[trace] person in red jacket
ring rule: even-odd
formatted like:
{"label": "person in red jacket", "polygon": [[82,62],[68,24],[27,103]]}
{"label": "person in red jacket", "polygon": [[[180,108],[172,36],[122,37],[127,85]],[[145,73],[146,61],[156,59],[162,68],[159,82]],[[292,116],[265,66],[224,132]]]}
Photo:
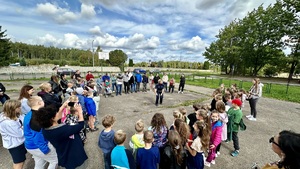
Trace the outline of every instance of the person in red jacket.
{"label": "person in red jacket", "polygon": [[88,71],[86,77],[86,81],[91,81],[89,80],[94,79],[94,77],[92,73],[90,72],[92,71]]}

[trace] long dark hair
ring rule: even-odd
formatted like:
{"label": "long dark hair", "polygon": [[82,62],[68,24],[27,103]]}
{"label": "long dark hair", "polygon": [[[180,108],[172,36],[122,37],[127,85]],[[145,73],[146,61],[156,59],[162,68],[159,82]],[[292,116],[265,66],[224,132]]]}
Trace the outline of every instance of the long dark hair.
{"label": "long dark hair", "polygon": [[18,100],[22,100],[20,99],[26,98],[28,99],[32,96],[28,94],[28,91],[34,88],[33,87],[33,86],[27,84],[25,85],[21,88],[20,93]]}
{"label": "long dark hair", "polygon": [[279,162],[278,166],[280,167],[284,167],[286,169],[299,169],[300,167],[300,134],[290,131],[284,130],[279,133],[278,143],[281,149],[285,155],[283,161]]}
{"label": "long dark hair", "polygon": [[176,157],[177,164],[180,165],[181,165],[183,160],[181,154],[183,148],[181,139],[179,134],[175,131],[173,131],[171,130],[168,135],[168,140],[173,152],[175,157]]}
{"label": "long dark hair", "polygon": [[164,114],[158,113],[157,113],[152,117],[151,124],[152,128],[158,133],[161,133],[161,128],[165,127],[163,126],[167,127],[165,119],[163,115]]}

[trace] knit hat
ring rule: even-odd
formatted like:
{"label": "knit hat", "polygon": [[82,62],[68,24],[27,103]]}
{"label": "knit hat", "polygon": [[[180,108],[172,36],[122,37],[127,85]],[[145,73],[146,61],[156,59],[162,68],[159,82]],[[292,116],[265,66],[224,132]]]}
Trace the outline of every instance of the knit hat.
{"label": "knit hat", "polygon": [[239,99],[233,99],[232,102],[232,104],[235,104],[240,107],[242,104],[241,100]]}
{"label": "knit hat", "polygon": [[83,88],[81,87],[79,87],[75,89],[76,93],[80,95],[84,94],[83,93]]}

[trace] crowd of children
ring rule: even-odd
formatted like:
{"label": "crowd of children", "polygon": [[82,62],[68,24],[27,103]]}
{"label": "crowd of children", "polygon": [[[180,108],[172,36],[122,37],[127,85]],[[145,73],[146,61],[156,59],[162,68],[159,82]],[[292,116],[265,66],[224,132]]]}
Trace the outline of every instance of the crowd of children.
{"label": "crowd of children", "polygon": [[[193,107],[195,111],[188,115],[186,109],[181,107],[173,112],[174,122],[168,129],[164,115],[160,113],[155,113],[150,121],[150,125],[147,129],[144,123],[141,119],[136,122],[135,127],[136,132],[130,139],[129,144],[133,151],[131,153],[124,147],[126,135],[125,131],[117,131],[114,135],[110,135],[109,140],[106,136],[106,131],[114,133],[112,127],[115,122],[113,115],[107,115],[103,118],[102,122],[105,129],[100,133],[99,140],[99,146],[103,152],[104,163],[109,165],[105,165],[105,169],[109,169],[111,166],[117,168],[132,168],[153,169],[158,168],[167,169],[171,168],[180,169],[200,169],[206,166],[210,167],[211,165],[216,163],[216,159],[220,154],[220,150],[222,142],[233,141],[234,150],[230,153],[234,157],[238,155],[240,151],[238,134],[240,123],[243,115],[241,110],[242,100],[235,98],[225,100],[223,96],[227,94],[220,95],[215,93],[216,97],[211,102],[215,104],[213,109],[207,104],[194,103]],[[123,155],[116,156],[116,152]],[[225,104],[223,100],[227,102]],[[103,138],[107,138],[105,141]]]}

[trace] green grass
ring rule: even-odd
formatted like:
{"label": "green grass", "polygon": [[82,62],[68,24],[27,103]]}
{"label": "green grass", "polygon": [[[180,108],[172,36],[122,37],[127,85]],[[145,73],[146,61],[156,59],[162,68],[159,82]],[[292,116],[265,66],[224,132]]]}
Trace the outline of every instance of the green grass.
{"label": "green grass", "polygon": [[[287,85],[283,85],[271,83],[264,83],[263,92],[263,97],[271,98],[281,100],[293,102],[300,103],[300,86],[289,86],[287,90]],[[224,83],[225,87],[229,87],[233,84],[236,83],[239,89],[240,88],[244,89],[247,91],[249,90],[253,82],[235,80],[229,79],[222,79],[209,77],[201,79],[195,79],[194,81],[192,77],[187,77],[186,84],[205,87],[214,89],[219,88],[220,84]],[[176,81],[179,82],[179,78],[177,78]]]}

